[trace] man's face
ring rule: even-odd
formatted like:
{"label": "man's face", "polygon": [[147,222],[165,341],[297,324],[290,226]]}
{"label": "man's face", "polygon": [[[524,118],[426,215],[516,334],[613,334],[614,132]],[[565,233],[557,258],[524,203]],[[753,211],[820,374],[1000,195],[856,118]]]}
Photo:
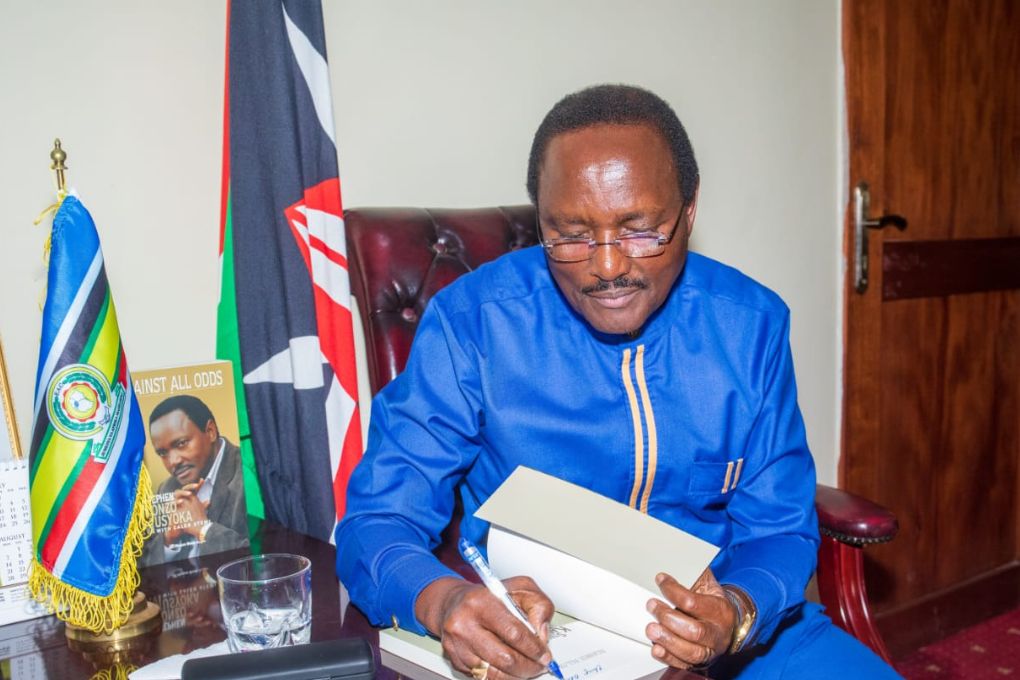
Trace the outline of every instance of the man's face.
{"label": "man's face", "polygon": [[182,486],[198,482],[207,472],[212,463],[215,443],[218,438],[218,431],[214,420],[209,420],[204,429],[199,429],[182,410],[175,410],[153,421],[150,427],[150,436],[152,444],[167,470],[173,475]]}
{"label": "man's face", "polygon": [[696,208],[696,197],[684,206],[670,151],[663,137],[650,126],[602,124],[554,136],[547,148],[539,175],[538,210],[544,240],[583,235],[604,243],[624,234],[657,231],[667,236],[678,219],[677,230],[664,252],[654,257],[628,258],[614,245],[597,246],[588,261],[564,263],[548,259],[551,274],[572,307],[599,331],[614,334],[638,332],[651,314],[662,305],[684,265]]}

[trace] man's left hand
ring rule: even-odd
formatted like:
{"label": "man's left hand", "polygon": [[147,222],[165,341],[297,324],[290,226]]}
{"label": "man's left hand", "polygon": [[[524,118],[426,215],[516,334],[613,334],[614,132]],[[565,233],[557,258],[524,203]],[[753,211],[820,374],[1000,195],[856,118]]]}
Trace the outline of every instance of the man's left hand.
{"label": "man's left hand", "polygon": [[671,666],[684,669],[705,666],[727,651],[731,643],[737,621],[737,612],[710,570],[706,570],[690,590],[668,575],[661,572],[655,579],[668,603],[656,599],[649,600],[647,609],[657,620],[646,627],[646,635],[653,644],[652,653],[655,658]]}

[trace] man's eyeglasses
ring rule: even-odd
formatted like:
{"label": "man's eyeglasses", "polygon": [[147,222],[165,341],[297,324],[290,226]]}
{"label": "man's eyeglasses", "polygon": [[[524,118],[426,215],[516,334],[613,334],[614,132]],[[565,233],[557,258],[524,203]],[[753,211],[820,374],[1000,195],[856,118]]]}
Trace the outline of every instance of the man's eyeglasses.
{"label": "man's eyeglasses", "polygon": [[588,237],[569,237],[547,240],[543,238],[541,224],[538,229],[540,242],[551,259],[558,262],[578,262],[590,259],[598,246],[611,245],[617,247],[624,256],[632,258],[640,258],[657,256],[664,252],[666,245],[670,243],[684,214],[682,209],[668,236],[656,231],[643,233],[625,234],[608,241],[600,242]]}

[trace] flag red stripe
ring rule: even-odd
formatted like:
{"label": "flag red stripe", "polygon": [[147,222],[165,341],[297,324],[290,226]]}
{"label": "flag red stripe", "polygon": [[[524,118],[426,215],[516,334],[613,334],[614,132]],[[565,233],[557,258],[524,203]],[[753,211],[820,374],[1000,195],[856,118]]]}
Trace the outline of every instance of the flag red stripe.
{"label": "flag red stripe", "polygon": [[341,520],[345,512],[347,486],[351,475],[362,455],[360,412],[356,406],[344,438],[341,459],[333,484],[337,520]]}
{"label": "flag red stripe", "polygon": [[106,463],[99,463],[94,458],[90,458],[81,471],[52,524],[45,543],[41,551],[41,559],[43,566],[52,569],[57,560],[71,529],[103,471]]}
{"label": "flag red stripe", "polygon": [[341,385],[352,399],[358,401],[357,380],[353,341],[353,318],[350,310],[337,305],[322,289],[316,286],[314,292],[320,349],[329,362]]}
{"label": "flag red stripe", "polygon": [[[323,289],[313,284],[313,293],[316,312],[317,332],[320,344],[320,348],[346,392],[353,400],[357,401],[357,381],[353,342],[353,318],[350,310],[335,303]],[[291,221],[291,230],[298,248],[311,276],[311,264],[309,247]],[[301,217],[301,212],[288,210],[288,217],[292,220]]]}
{"label": "flag red stripe", "polygon": [[[338,467],[333,480],[333,491],[337,520],[342,519],[345,510],[347,485],[351,474],[362,456],[362,442],[353,336],[353,319],[351,309],[334,301],[327,292],[313,282],[313,293],[320,350],[330,365],[341,386],[354,403],[352,417],[348,423],[341,449]],[[284,211],[299,251],[309,272],[309,277],[314,280],[311,252],[313,248],[338,265],[348,269],[348,262],[342,253],[330,248],[323,240],[311,234],[308,229],[306,213],[298,209],[302,204],[306,209],[319,210],[342,218],[342,204],[339,179],[333,178],[305,190],[303,200],[289,207]],[[297,225],[303,226],[308,237],[306,241]]]}
{"label": "flag red stripe", "polygon": [[342,218],[342,202],[339,178],[335,177],[323,181],[312,187],[305,189],[304,203],[310,208],[332,214]]}
{"label": "flag red stripe", "polygon": [[308,235],[310,247],[315,249],[323,254],[329,260],[341,266],[345,269],[348,269],[348,263],[346,257],[341,253],[330,248],[325,242],[309,233]]}
{"label": "flag red stripe", "polygon": [[126,353],[123,348],[123,344],[121,343],[119,351],[119,357],[118,368],[115,381],[126,389],[130,389],[131,387],[128,382],[128,370],[126,358]]}

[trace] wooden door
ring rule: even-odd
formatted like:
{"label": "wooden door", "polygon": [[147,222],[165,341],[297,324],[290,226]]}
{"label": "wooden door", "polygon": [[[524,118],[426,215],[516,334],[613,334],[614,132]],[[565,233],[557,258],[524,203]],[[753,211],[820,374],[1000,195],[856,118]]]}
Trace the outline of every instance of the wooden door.
{"label": "wooden door", "polygon": [[844,407],[841,485],[890,507],[898,514],[902,532],[891,544],[868,548],[867,584],[893,657],[1020,603],[1020,297],[1020,4],[1014,0],[843,0],[843,30],[850,150],[849,190],[863,180],[871,185],[871,216],[897,212],[910,222],[905,231],[870,232],[870,283],[863,295],[854,291],[852,207],[848,210],[846,244]]}

